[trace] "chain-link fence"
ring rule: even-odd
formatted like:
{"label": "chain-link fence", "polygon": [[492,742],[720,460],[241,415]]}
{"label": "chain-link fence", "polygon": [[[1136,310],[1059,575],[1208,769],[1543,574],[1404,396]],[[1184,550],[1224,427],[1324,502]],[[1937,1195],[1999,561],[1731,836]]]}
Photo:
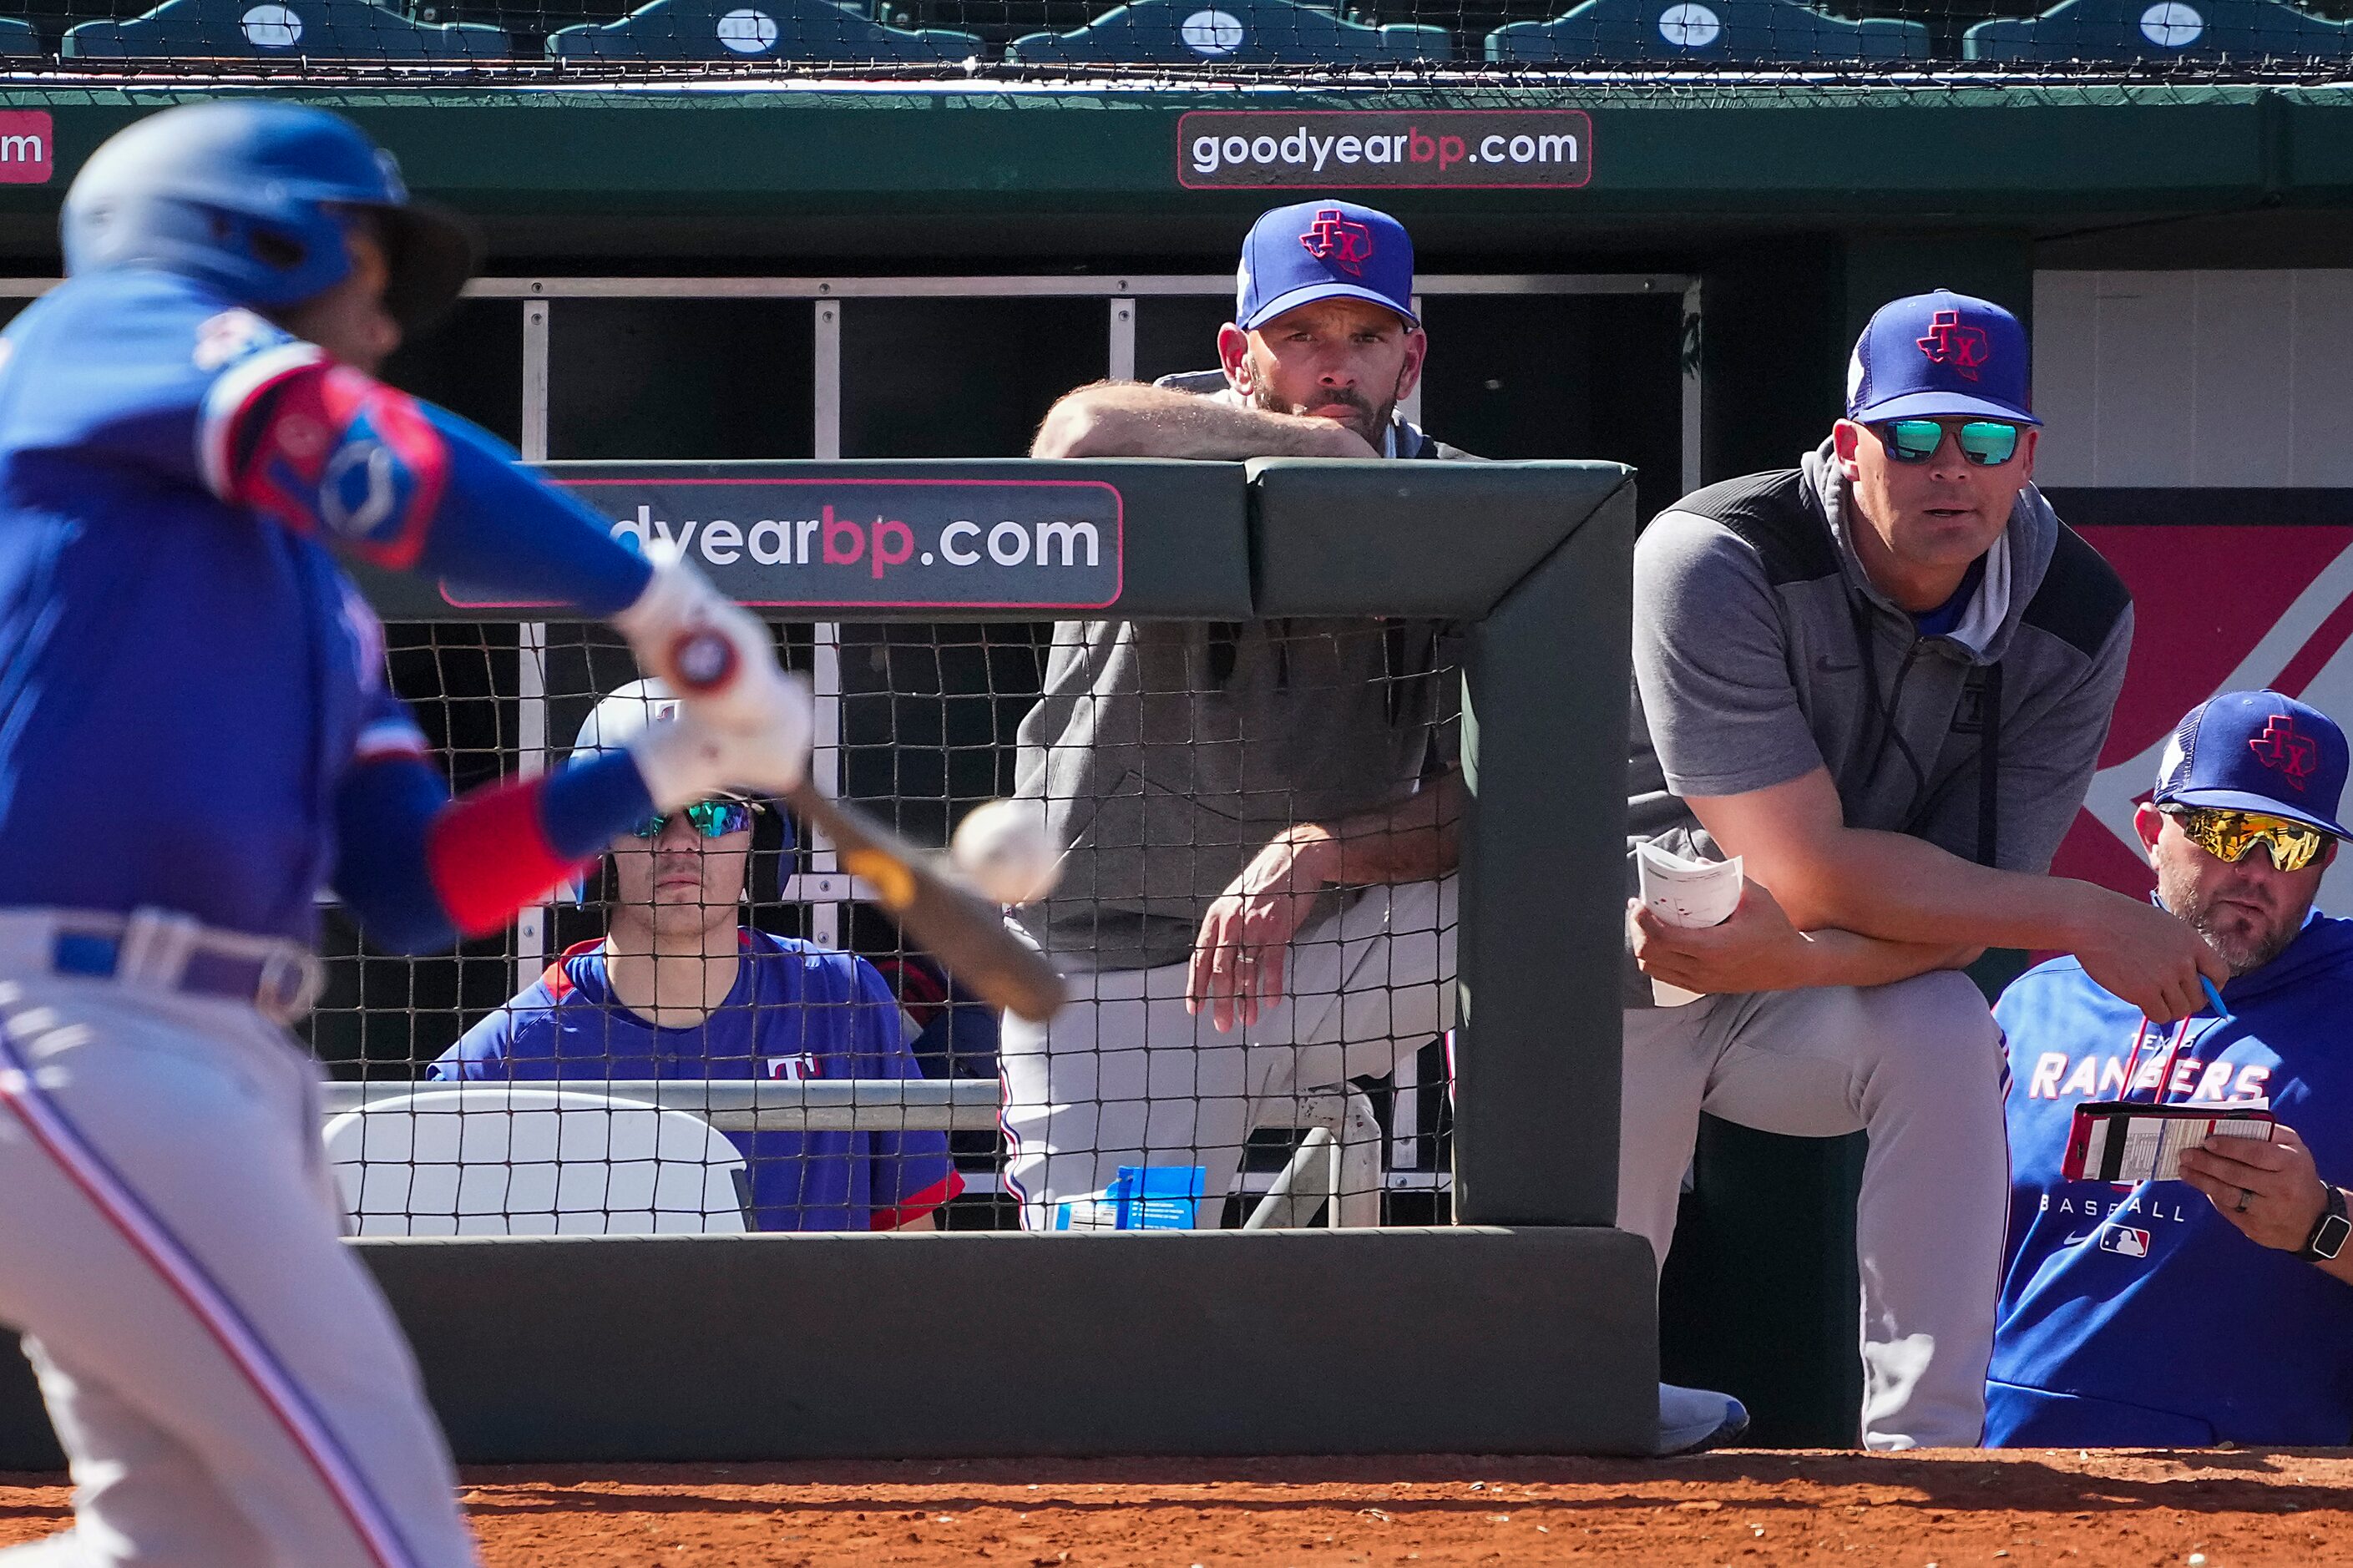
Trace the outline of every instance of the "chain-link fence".
{"label": "chain-link fence", "polygon": [[[1407,898],[1329,890],[1303,907],[1280,1002],[1245,1028],[1190,1016],[1166,965],[1185,965],[1205,912],[1261,847],[1292,827],[1402,798],[1452,750],[1454,667],[1430,624],[1365,621],[1232,626],[1053,623],[785,625],[779,650],[820,689],[818,776],[934,847],[980,801],[1019,793],[1052,815],[1071,845],[1063,892],[1023,918],[1071,975],[1078,1005],[1054,1027],[1008,1041],[998,1016],[865,900],[827,844],[767,801],[723,797],[621,836],[575,887],[501,936],[422,958],[383,955],[332,917],[327,989],[307,1031],[340,1081],[330,1091],[329,1151],[363,1234],[610,1233],[1011,1226],[1025,1194],[1036,1227],[1117,1222],[1118,1169],[1198,1171],[1207,1225],[1419,1222],[1445,1215],[1440,987],[1451,984],[1451,920],[1427,889],[1424,941],[1360,932],[1400,924]],[[644,709],[628,651],[604,628],[578,623],[396,623],[388,638],[389,675],[463,787],[591,753]],[[1089,685],[1108,652],[1144,645],[1141,695],[1132,707]]]}

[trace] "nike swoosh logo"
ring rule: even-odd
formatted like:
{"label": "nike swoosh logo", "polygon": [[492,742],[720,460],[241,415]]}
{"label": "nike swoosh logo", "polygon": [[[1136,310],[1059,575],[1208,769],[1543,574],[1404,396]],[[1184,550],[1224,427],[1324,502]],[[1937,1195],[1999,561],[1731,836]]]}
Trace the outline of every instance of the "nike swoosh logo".
{"label": "nike swoosh logo", "polygon": [[2075,1232],[2065,1237],[2063,1246],[2074,1246],[2085,1241],[2097,1233],[2097,1226],[2093,1229]]}

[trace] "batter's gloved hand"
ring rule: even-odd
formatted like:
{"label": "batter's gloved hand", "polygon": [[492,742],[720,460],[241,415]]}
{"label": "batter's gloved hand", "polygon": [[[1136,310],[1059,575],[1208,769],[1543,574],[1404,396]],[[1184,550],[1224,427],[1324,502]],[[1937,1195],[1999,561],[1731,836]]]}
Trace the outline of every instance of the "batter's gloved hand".
{"label": "batter's gloved hand", "polygon": [[647,550],[655,565],[648,585],[634,603],[612,617],[614,626],[626,636],[643,672],[667,683],[687,710],[716,729],[753,733],[770,726],[791,682],[777,665],[773,637],[765,624],[718,593],[670,541],[656,541]]}
{"label": "batter's gloved hand", "polygon": [[648,726],[627,746],[658,812],[667,814],[724,792],[743,791],[781,795],[797,787],[806,777],[813,728],[813,707],[807,689],[798,679],[776,670],[775,681],[763,687],[764,706],[738,703],[731,714],[749,723],[722,727],[690,707],[683,707],[675,720]]}

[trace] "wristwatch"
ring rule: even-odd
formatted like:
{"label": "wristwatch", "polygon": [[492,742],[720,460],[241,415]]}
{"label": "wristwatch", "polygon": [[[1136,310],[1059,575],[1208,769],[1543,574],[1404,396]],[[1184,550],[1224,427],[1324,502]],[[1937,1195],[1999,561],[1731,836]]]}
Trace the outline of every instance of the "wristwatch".
{"label": "wristwatch", "polygon": [[2353,1218],[2348,1218],[2347,1197],[2343,1190],[2330,1184],[2327,1186],[2327,1205],[2298,1256],[2306,1262],[2335,1260],[2353,1232]]}

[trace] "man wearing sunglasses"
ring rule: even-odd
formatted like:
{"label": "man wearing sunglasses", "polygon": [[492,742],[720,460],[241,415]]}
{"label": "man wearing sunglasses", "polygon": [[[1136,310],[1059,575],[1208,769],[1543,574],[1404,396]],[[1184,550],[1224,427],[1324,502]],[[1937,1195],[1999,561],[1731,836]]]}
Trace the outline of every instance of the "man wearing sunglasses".
{"label": "man wearing sunglasses", "polygon": [[[1997,1009],[2010,1054],[2010,1239],[1989,1392],[1987,1442],[2012,1446],[2340,1446],[2353,1436],[2353,1258],[2343,1181],[2353,1181],[2352,922],[2315,914],[2313,900],[2346,832],[2337,818],[2348,766],[2347,737],[2325,714],[2271,690],[2217,695],[2187,716],[2163,754],[2154,795],[2135,819],[2156,876],[2157,905],[2205,937],[2227,960],[2232,975],[2211,1004],[2173,1027],[2154,1026],[2068,958],[2052,960],[2011,984]],[[2281,1118],[2265,1137],[2210,1139],[2181,1159],[2183,1179],[2126,1186],[2063,1180],[2063,1158],[2079,1104],[2118,1100],[2223,1109],[2267,1105]]]}
{"label": "man wearing sunglasses", "polygon": [[[1630,777],[1630,864],[1642,843],[1701,860],[1743,859],[1748,879],[1734,915],[1712,929],[1676,929],[1641,909],[1629,918],[1620,1219],[1666,1254],[1701,1112],[1798,1137],[1870,1134],[1856,1222],[1863,1298],[1863,1443],[1877,1449],[1978,1442],[2002,1235],[2004,1152],[1997,1035],[1983,999],[1961,971],[1987,946],[2072,951],[2111,990],[2161,1019],[2195,1007],[2200,973],[2224,978],[2222,961],[2189,928],[2136,900],[2043,874],[2091,780],[2129,649],[2130,599],[2114,573],[2056,518],[2031,484],[2037,439],[2025,330],[1999,305],[1941,290],[1891,302],[1865,326],[1850,364],[1845,417],[1798,468],[1729,480],[1686,498],[1644,531],[1634,564],[1636,700]],[[1703,995],[1683,1006],[1655,1005],[1651,978]]]}
{"label": "man wearing sunglasses", "polygon": [[[612,841],[607,936],[574,946],[508,1005],[481,1019],[428,1070],[437,1080],[711,1079],[894,1079],[921,1078],[898,1004],[879,973],[860,957],[751,929],[740,920],[758,801],[730,794],[648,819]],[[747,1163],[753,1222],[761,1231],[934,1229],[934,1210],[962,1191],[943,1131],[838,1131],[728,1132]],[[606,697],[585,721],[569,760],[575,766],[625,747],[649,726],[674,721],[679,704],[659,682],[637,681]]]}

